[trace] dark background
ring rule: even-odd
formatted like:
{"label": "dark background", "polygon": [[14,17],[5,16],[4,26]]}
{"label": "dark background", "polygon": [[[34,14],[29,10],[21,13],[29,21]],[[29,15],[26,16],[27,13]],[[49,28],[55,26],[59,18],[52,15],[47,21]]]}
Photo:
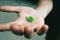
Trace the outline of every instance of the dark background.
{"label": "dark background", "polygon": [[49,31],[47,33],[46,39],[49,40],[60,40],[60,1],[58,0],[53,0],[53,6],[54,4],[53,9],[51,12],[46,18],[46,22],[49,26]]}

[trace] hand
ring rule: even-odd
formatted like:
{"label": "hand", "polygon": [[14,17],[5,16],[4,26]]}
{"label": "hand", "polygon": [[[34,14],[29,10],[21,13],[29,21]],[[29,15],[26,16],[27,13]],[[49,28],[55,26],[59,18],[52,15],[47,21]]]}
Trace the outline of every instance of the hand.
{"label": "hand", "polygon": [[[29,7],[11,7],[11,6],[3,6],[3,7],[0,7],[1,11],[3,10],[3,11],[8,11],[8,12],[11,12],[12,11],[12,12],[15,12],[15,11],[18,12],[19,15],[18,18],[15,21],[9,23],[2,24],[0,25],[0,30],[11,30],[15,32],[18,32],[18,33],[24,33],[26,37],[29,37],[30,38],[32,35],[35,29],[37,33],[38,34],[40,35],[44,33],[48,30],[48,25],[47,25],[44,23],[44,17],[39,12],[32,8]],[[29,21],[27,20],[27,17],[31,16],[30,17],[33,17],[34,20],[33,21]],[[9,8],[11,8],[9,9]],[[5,8],[5,9],[4,8]],[[3,9],[4,9],[4,10]],[[11,10],[10,10],[11,9]]]}

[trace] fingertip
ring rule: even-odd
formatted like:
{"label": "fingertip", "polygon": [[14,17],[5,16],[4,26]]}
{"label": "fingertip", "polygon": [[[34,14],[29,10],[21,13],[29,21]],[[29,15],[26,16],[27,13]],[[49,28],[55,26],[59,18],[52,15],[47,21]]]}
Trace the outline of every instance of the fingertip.
{"label": "fingertip", "polygon": [[23,32],[20,25],[16,24],[14,24],[10,26],[10,28],[14,34],[21,35],[23,35]]}
{"label": "fingertip", "polygon": [[14,31],[20,31],[20,25],[14,24],[10,26],[10,29]]}
{"label": "fingertip", "polygon": [[41,26],[37,26],[36,28],[36,32],[39,33],[40,32],[42,27]]}
{"label": "fingertip", "polygon": [[43,27],[43,31],[44,29],[46,33],[47,32],[49,28],[48,25],[45,24]]}
{"label": "fingertip", "polygon": [[25,27],[24,30],[24,36],[27,38],[31,38],[33,33],[33,31],[31,27]]}
{"label": "fingertip", "polygon": [[0,24],[0,31],[5,31],[10,29],[8,24]]}
{"label": "fingertip", "polygon": [[47,32],[49,27],[47,26],[49,25],[43,25],[41,29],[39,29],[37,33],[39,34],[37,35],[41,35]]}
{"label": "fingertip", "polygon": [[6,29],[3,25],[0,25],[0,31],[2,31]]}
{"label": "fingertip", "polygon": [[43,33],[42,28],[43,27],[38,27],[37,26],[36,31],[38,35],[42,35],[42,31]]}

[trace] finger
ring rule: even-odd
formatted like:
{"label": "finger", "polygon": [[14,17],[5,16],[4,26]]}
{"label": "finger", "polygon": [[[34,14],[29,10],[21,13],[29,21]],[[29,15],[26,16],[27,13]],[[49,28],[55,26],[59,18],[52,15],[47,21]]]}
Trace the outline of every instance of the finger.
{"label": "finger", "polygon": [[16,12],[20,11],[20,9],[19,11],[20,7],[8,6],[0,6],[0,11],[12,12]]}
{"label": "finger", "polygon": [[10,27],[11,30],[15,32],[22,32],[21,27],[20,29],[21,26],[17,24],[12,24]]}
{"label": "finger", "polygon": [[44,25],[42,28],[44,30],[46,31],[44,32],[47,32],[49,28],[48,25]]}
{"label": "finger", "polygon": [[47,32],[48,28],[48,25],[43,25],[38,31],[37,33],[39,34],[37,35],[41,35]]}
{"label": "finger", "polygon": [[24,29],[24,25],[21,26],[20,24],[14,24],[10,26],[10,27],[13,32],[14,33],[19,35],[23,35]]}
{"label": "finger", "polygon": [[9,22],[11,23],[0,24],[0,31],[9,30],[10,30],[10,25],[14,23],[13,22]]}
{"label": "finger", "polygon": [[37,34],[40,32],[41,28],[41,26],[38,26],[36,29]]}
{"label": "finger", "polygon": [[20,26],[21,25],[16,24],[12,24],[10,27],[10,29],[17,32],[17,31],[21,31]]}
{"label": "finger", "polygon": [[0,31],[7,30],[6,27],[5,25],[4,27],[3,23],[1,26],[0,24]]}
{"label": "finger", "polygon": [[25,27],[24,30],[24,36],[27,38],[31,38],[34,30],[33,31],[32,27]]}

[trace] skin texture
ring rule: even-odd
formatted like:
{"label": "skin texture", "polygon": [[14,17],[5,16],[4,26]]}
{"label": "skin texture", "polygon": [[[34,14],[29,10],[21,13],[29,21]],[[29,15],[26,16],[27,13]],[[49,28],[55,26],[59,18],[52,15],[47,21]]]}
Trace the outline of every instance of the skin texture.
{"label": "skin texture", "polygon": [[[37,34],[40,35],[46,32],[47,32],[48,28],[48,25],[46,25],[44,20],[48,13],[51,11],[52,7],[52,1],[46,1],[48,0],[43,1],[43,0],[39,3],[38,4],[38,5],[36,9],[30,7],[20,6],[21,7],[13,6],[0,6],[0,11],[9,12],[17,12],[19,15],[17,19],[12,22],[3,24],[0,24],[0,28],[1,32],[3,30],[11,30],[15,32],[22,33],[24,33],[25,36],[31,38],[29,37],[32,37],[34,30],[36,30]],[[36,19],[32,22],[28,22],[26,19],[27,16],[32,16]],[[48,8],[48,6],[49,6],[49,7]],[[47,8],[46,9],[46,7],[47,7]],[[28,35],[29,36],[27,36],[27,35]]]}

